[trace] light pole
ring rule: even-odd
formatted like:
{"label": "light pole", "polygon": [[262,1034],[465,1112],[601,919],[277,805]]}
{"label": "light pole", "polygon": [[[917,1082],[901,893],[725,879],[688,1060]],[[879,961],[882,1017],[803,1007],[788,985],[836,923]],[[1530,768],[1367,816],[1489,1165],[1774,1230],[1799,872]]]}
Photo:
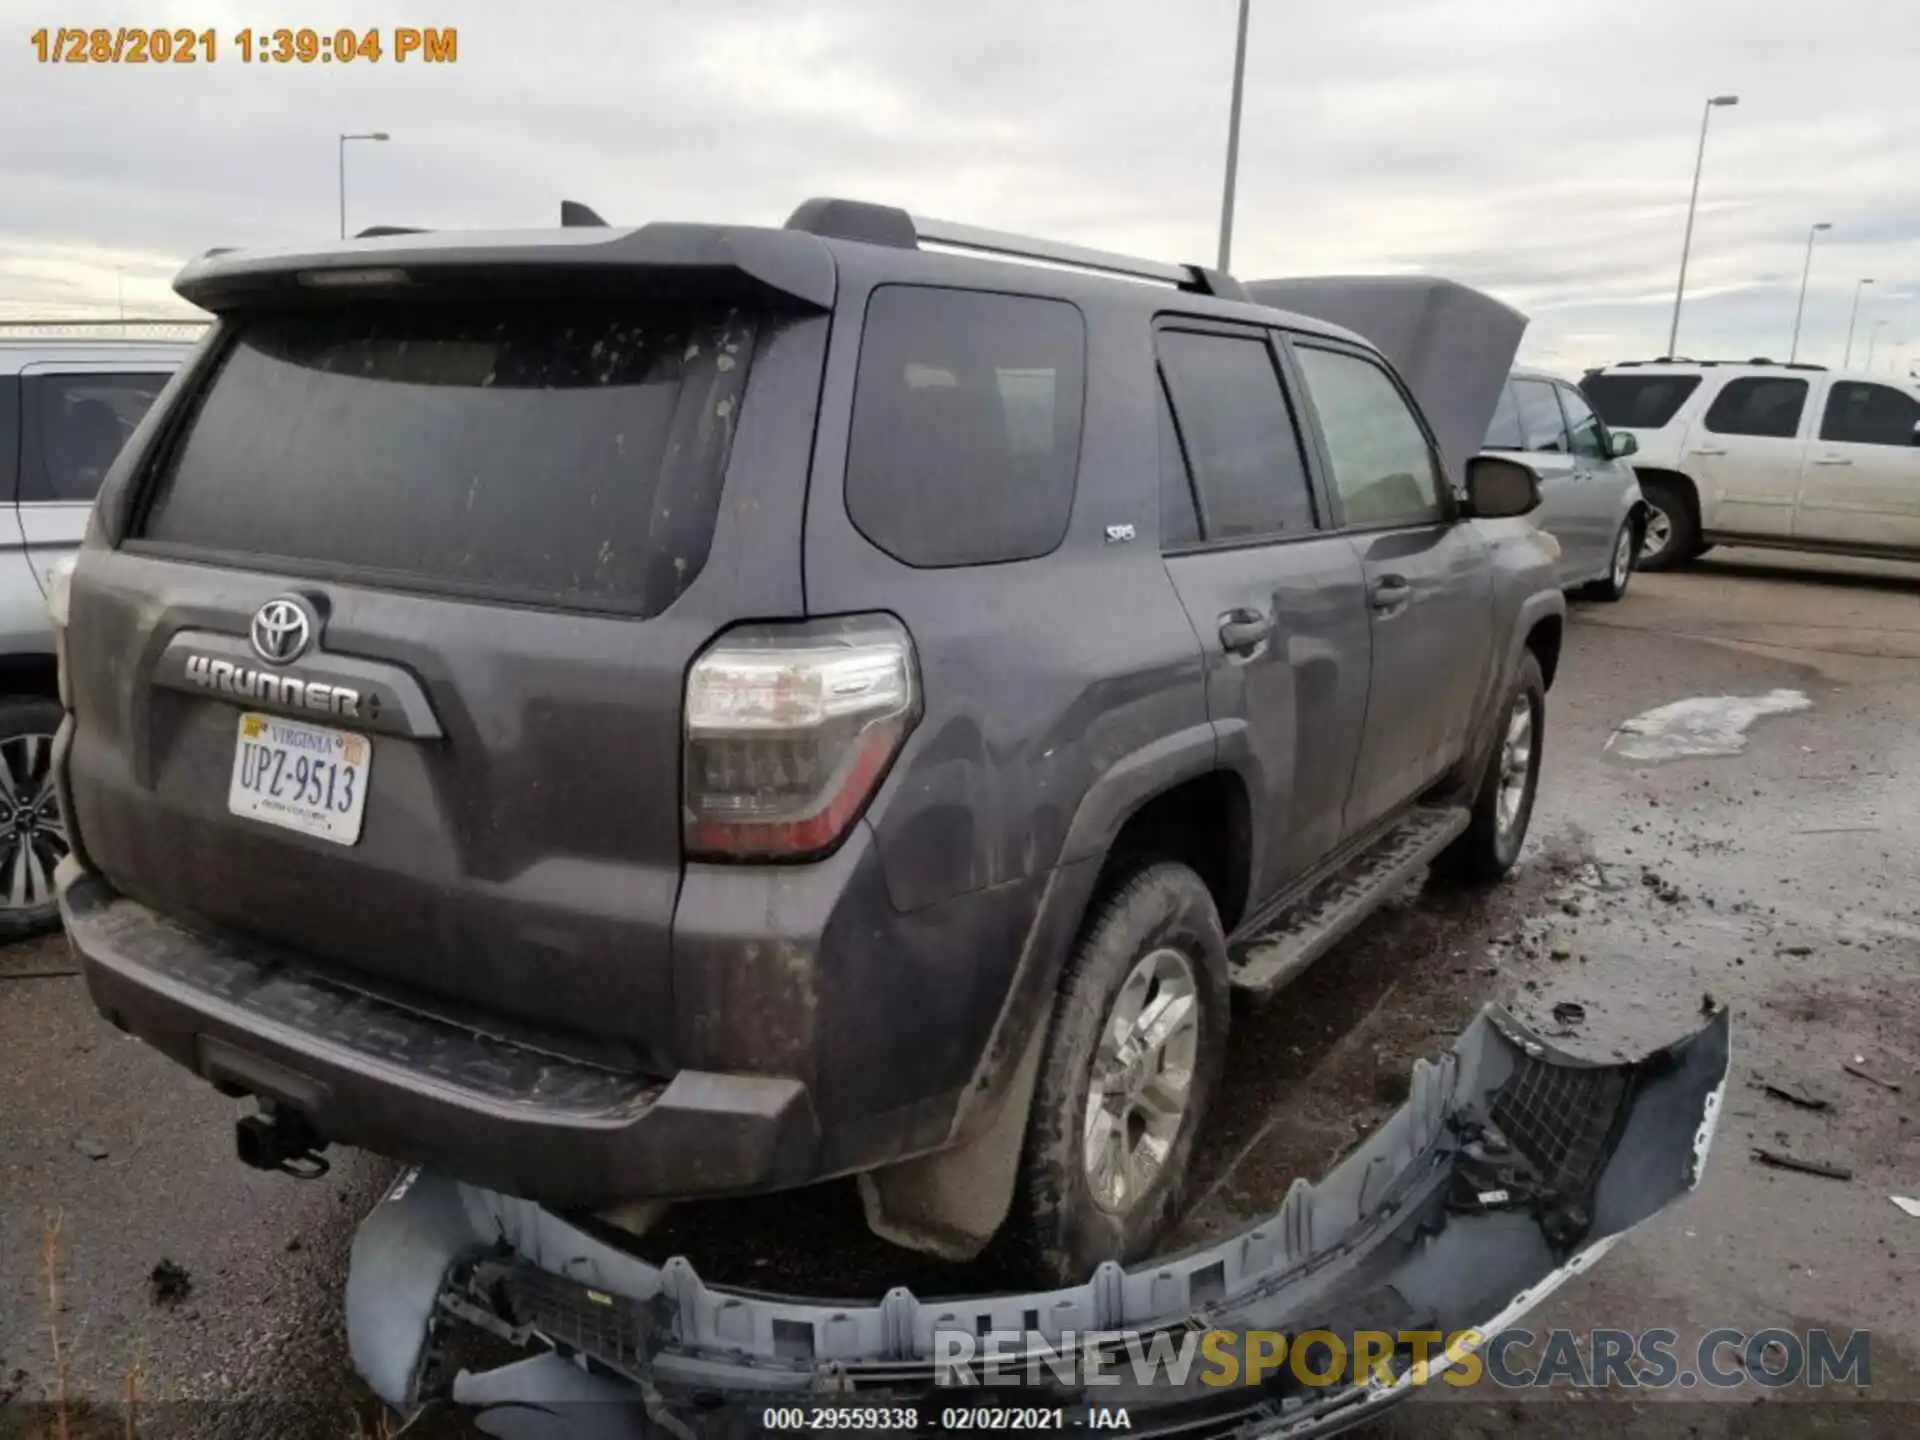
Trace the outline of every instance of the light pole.
{"label": "light pole", "polygon": [[1218,267],[1223,273],[1230,272],[1231,248],[1243,96],[1246,51],[1249,22],[1250,0],[1240,0],[1231,98],[1229,131],[1219,238]]}
{"label": "light pole", "polygon": [[1862,278],[1857,284],[1851,312],[1843,369],[1850,365],[1851,351],[1854,338],[1862,295],[1865,287],[1875,283],[1873,278]]}
{"label": "light pole", "polygon": [[1675,354],[1689,255],[1709,121],[1714,108],[1737,105],[1738,97],[1734,95],[1709,97],[1705,104],[1695,173],[1687,218],[1680,268],[1667,351],[1669,358]]}
{"label": "light pole", "polygon": [[351,141],[386,142],[390,137],[386,132],[369,132],[356,134],[343,134],[338,137],[338,172],[339,228],[340,238],[346,238],[345,165],[344,157],[346,144]]}
{"label": "light pole", "polygon": [[1819,232],[1831,230],[1832,226],[1829,222],[1819,222],[1810,227],[1802,279],[1790,352],[1789,365],[1796,360],[1811,262],[1815,238]]}
{"label": "light pole", "polygon": [[1871,371],[1874,350],[1879,332],[1888,325],[1889,320],[1883,319],[1875,322],[1870,331],[1869,344],[1864,367],[1867,371]]}

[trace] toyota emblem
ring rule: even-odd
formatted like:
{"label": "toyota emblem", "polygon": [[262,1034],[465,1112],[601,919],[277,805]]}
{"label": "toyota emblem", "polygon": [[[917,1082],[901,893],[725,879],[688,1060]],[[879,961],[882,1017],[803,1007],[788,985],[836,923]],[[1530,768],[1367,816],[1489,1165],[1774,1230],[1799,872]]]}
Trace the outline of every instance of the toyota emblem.
{"label": "toyota emblem", "polygon": [[300,658],[313,642],[316,623],[313,613],[305,603],[294,597],[281,597],[269,601],[256,612],[249,629],[252,646],[261,659],[272,665],[284,666]]}

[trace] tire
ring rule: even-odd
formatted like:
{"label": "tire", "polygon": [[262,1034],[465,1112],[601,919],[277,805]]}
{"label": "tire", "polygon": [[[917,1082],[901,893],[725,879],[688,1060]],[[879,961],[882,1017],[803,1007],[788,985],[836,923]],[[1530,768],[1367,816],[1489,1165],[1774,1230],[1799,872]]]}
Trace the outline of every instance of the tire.
{"label": "tire", "polygon": [[0,848],[0,941],[19,939],[56,929],[60,921],[51,879],[54,866],[69,852],[65,827],[52,786],[50,765],[53,739],[64,715],[60,704],[49,698],[19,695],[0,698]]}
{"label": "tire", "polygon": [[1627,592],[1634,571],[1638,540],[1634,523],[1630,519],[1622,524],[1613,541],[1607,575],[1583,587],[1582,593],[1585,598],[1607,602],[1619,602]]}
{"label": "tire", "polygon": [[1642,480],[1642,492],[1649,509],[1637,567],[1650,573],[1675,568],[1694,558],[1704,550],[1687,496],[1679,482],[1655,478]]}
{"label": "tire", "polygon": [[[1500,880],[1513,868],[1523,847],[1537,791],[1544,747],[1545,686],[1537,659],[1530,652],[1523,656],[1516,678],[1503,703],[1499,727],[1474,799],[1469,826],[1436,860],[1433,869],[1447,879],[1466,884],[1487,884]],[[1515,775],[1516,733],[1525,713],[1524,756]],[[1518,780],[1518,792],[1510,790],[1509,780]],[[1503,804],[1503,795],[1512,798],[1511,809]]]}
{"label": "tire", "polygon": [[[1050,1285],[1080,1284],[1104,1260],[1133,1261],[1147,1253],[1179,1213],[1193,1142],[1221,1077],[1230,1009],[1225,938],[1212,896],[1197,874],[1182,864],[1159,861],[1133,873],[1095,907],[1064,972],[1037,1081],[1010,1225],[1015,1245]],[[1151,1016],[1171,993],[1176,1004],[1183,989],[1191,1003],[1186,1012],[1193,1023],[1125,1075],[1124,1055],[1116,1060],[1109,1032],[1127,1033],[1126,1011]],[[1184,1103],[1164,1135],[1152,1134],[1135,1099],[1168,1093],[1155,1079],[1186,1076]],[[1097,1147],[1087,1125],[1097,1075],[1103,1093],[1116,1099]],[[1095,1189],[1117,1174],[1136,1182],[1101,1195]],[[1138,1170],[1108,1163],[1123,1152],[1132,1154]]]}

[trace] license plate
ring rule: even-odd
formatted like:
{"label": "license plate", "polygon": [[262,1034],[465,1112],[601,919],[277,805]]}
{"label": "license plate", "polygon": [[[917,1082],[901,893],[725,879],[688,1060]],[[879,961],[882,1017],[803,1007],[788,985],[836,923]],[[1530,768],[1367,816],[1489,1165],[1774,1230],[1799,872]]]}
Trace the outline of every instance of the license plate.
{"label": "license plate", "polygon": [[263,714],[245,713],[240,717],[228,802],[232,814],[293,830],[342,845],[356,844],[362,826],[371,759],[371,743],[365,736]]}

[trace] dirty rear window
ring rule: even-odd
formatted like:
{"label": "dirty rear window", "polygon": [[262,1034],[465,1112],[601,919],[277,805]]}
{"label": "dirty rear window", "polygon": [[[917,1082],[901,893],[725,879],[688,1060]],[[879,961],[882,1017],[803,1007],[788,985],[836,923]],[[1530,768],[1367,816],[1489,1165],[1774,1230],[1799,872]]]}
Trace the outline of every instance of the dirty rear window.
{"label": "dirty rear window", "polygon": [[754,332],[753,317],[717,306],[602,300],[363,306],[257,315],[240,322],[159,477],[138,532],[147,543],[285,571],[543,604],[657,613],[691,583],[707,555]]}

